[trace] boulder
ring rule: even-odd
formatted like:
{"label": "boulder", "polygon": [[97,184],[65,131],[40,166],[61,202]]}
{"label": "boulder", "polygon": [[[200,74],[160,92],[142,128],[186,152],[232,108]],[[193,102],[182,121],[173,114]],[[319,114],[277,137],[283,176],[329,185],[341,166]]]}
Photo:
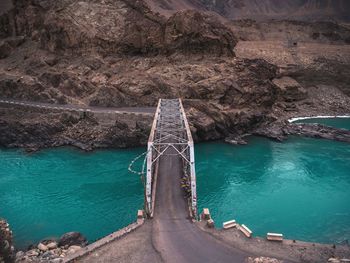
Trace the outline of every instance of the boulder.
{"label": "boulder", "polygon": [[39,243],[37,247],[38,249],[44,252],[48,251],[48,247],[45,245],[41,243]]}
{"label": "boulder", "polygon": [[47,252],[43,253],[41,257],[44,259],[52,259],[56,257],[58,257],[58,255],[56,255],[51,251],[45,251]]}
{"label": "boulder", "polygon": [[69,232],[60,237],[58,245],[61,246],[71,246],[75,245],[80,246],[86,246],[88,242],[84,236],[81,233],[77,232]]}
{"label": "boulder", "polygon": [[273,82],[279,89],[279,93],[282,98],[286,101],[289,102],[302,100],[307,98],[307,93],[305,89],[294,79],[290,77],[283,77],[281,78],[277,78],[273,80]]}
{"label": "boulder", "polygon": [[39,255],[39,251],[38,253],[37,249],[32,249],[28,251],[25,253],[25,256],[30,257],[35,257]]}
{"label": "boulder", "polygon": [[73,254],[82,248],[79,246],[73,245],[69,247],[67,251],[67,255]]}
{"label": "boulder", "polygon": [[56,249],[57,247],[57,243],[55,242],[51,242],[46,245],[49,250]]}

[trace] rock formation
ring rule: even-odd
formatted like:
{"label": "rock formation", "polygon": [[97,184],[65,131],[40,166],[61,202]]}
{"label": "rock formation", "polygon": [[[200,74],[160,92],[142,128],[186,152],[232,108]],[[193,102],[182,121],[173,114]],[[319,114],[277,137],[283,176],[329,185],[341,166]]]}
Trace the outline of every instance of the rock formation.
{"label": "rock formation", "polygon": [[9,227],[9,225],[4,219],[0,219],[0,263],[10,263],[14,262],[14,252],[12,232]]}
{"label": "rock formation", "polygon": [[[245,21],[230,23],[217,15],[193,10],[174,12],[167,17],[153,11],[150,2],[121,0],[111,1],[34,0],[30,1],[15,0],[13,9],[0,16],[1,53],[0,76],[0,97],[14,99],[54,103],[114,107],[156,106],[158,98],[182,98],[189,118],[194,138],[199,141],[241,136],[271,125],[275,121],[300,112],[307,113],[322,110],[334,113],[348,111],[348,98],[333,100],[334,93],[321,97],[310,86],[337,82],[342,90],[347,93],[347,69],[341,70],[341,65],[347,65],[346,55],[342,56],[343,64],[339,64],[336,59],[321,57],[303,60],[291,52],[291,57],[296,64],[289,71],[290,63],[282,64],[278,60],[284,56],[270,57],[268,52],[258,55],[260,48],[252,48],[255,53],[251,55],[246,49],[238,48],[248,44],[241,39],[261,34],[261,38],[284,36],[278,34],[284,27],[299,33],[303,27],[310,31],[298,35],[311,39],[316,28],[322,42],[333,38],[333,44],[345,44],[349,35],[347,28],[328,24],[317,26],[303,22],[278,23],[275,29],[270,23],[260,29],[261,24]],[[7,147],[23,146],[30,150],[53,146],[72,145],[88,150],[100,147],[126,147],[145,144],[149,132],[152,116],[107,116],[92,114],[85,115],[14,107],[0,104],[0,145]],[[202,11],[200,2],[196,2],[197,9]],[[290,50],[295,51],[292,47],[283,52],[288,55]],[[269,52],[276,52],[274,45]],[[255,59],[259,56],[266,59]]]}
{"label": "rock formation", "polygon": [[77,232],[70,232],[63,235],[58,241],[49,239],[47,240],[43,240],[38,244],[29,248],[28,251],[20,251],[16,253],[16,263],[24,262],[39,263],[58,263],[63,262],[63,258],[72,254],[78,251],[87,245],[87,241],[85,237],[81,234]]}
{"label": "rock formation", "polygon": [[155,10],[169,15],[177,10],[192,9],[214,11],[227,18],[232,19],[283,19],[312,20],[334,20],[349,21],[350,19],[349,15],[350,5],[347,0],[285,0],[282,2],[278,0],[204,0],[164,0],[147,0],[150,6]]}

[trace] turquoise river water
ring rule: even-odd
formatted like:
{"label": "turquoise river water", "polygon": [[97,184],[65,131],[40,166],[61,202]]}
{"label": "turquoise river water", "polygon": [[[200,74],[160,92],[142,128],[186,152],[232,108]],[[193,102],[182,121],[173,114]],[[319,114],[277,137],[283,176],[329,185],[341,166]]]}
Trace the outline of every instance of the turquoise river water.
{"label": "turquoise river water", "polygon": [[310,118],[312,119],[299,120],[294,123],[317,123],[322,124],[328,126],[339,128],[346,129],[350,130],[350,118]]}
{"label": "turquoise river water", "polygon": [[[222,143],[205,143],[196,145],[196,160],[199,208],[209,207],[217,226],[221,227],[222,222],[233,219],[245,224],[254,231],[254,235],[263,236],[268,232],[282,232],[287,238],[323,242],[340,242],[350,238],[350,144],[330,141],[293,137],[283,144],[256,137],[251,137],[247,146],[234,146]],[[137,175],[128,173],[127,168],[130,161],[145,149],[113,150],[100,150],[90,153],[86,153],[70,148],[58,148],[27,154],[20,150],[0,150],[0,217],[7,218],[13,230],[16,244],[20,249],[47,237],[58,236],[69,231],[80,231],[92,241],[131,223],[136,217],[136,210],[143,207],[143,187],[140,179]]]}
{"label": "turquoise river water", "polygon": [[267,232],[283,233],[287,238],[318,242],[342,242],[350,239],[350,145],[346,143],[306,138],[291,138],[283,143],[274,142],[263,138],[253,137],[246,146],[233,146],[222,143],[210,143],[197,145],[196,153],[198,184],[198,196],[200,208],[209,207],[217,226],[221,226],[223,222],[233,219],[248,226],[257,236],[265,236]]}
{"label": "turquoise river water", "polygon": [[127,169],[129,163],[136,155],[141,153],[144,149],[116,150],[104,150],[87,153],[71,148],[58,148],[27,154],[20,150],[0,150],[0,217],[6,218],[11,225],[13,231],[16,244],[19,248],[23,248],[46,237],[57,237],[69,231],[78,231],[84,234],[91,241],[104,236],[129,224],[136,219],[137,209],[143,208],[143,187],[140,179],[137,175],[129,173]]}

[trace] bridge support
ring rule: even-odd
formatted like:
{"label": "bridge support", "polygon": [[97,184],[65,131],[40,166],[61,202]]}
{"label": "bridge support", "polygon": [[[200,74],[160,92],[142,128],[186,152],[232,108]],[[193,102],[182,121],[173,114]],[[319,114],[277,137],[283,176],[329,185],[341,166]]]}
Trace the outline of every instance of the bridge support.
{"label": "bridge support", "polygon": [[153,213],[152,201],[153,178],[155,174],[155,167],[161,156],[169,154],[169,149],[174,149],[177,155],[181,157],[183,161],[184,178],[188,181],[190,195],[189,199],[193,217],[197,216],[196,176],[195,169],[194,145],[186,115],[182,103],[180,99],[160,99],[156,111],[148,143],[147,161],[146,192],[145,204],[147,213],[150,217]]}

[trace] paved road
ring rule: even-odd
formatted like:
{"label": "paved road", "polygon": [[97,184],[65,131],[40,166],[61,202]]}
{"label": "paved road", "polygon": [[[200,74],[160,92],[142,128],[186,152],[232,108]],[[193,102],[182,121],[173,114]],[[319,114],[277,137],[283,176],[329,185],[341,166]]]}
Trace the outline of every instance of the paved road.
{"label": "paved road", "polygon": [[[194,224],[190,220],[188,214],[188,208],[180,183],[182,168],[180,156],[170,155],[160,157],[159,172],[157,186],[156,199],[153,222],[152,238],[155,248],[160,254],[164,262],[169,262],[184,263],[189,262],[193,263],[198,262],[243,262],[247,256],[244,252],[229,247],[207,233],[203,232]],[[170,154],[174,153],[169,151]]]}
{"label": "paved road", "polygon": [[0,99],[0,103],[4,104],[13,105],[25,106],[30,107],[48,109],[56,110],[73,111],[87,112],[100,113],[109,113],[107,114],[116,113],[133,113],[142,114],[153,115],[156,109],[152,107],[122,107],[118,108],[114,107],[96,107],[92,106],[86,107],[78,105],[66,104],[56,104],[37,102],[29,101],[25,101],[5,99]]}

